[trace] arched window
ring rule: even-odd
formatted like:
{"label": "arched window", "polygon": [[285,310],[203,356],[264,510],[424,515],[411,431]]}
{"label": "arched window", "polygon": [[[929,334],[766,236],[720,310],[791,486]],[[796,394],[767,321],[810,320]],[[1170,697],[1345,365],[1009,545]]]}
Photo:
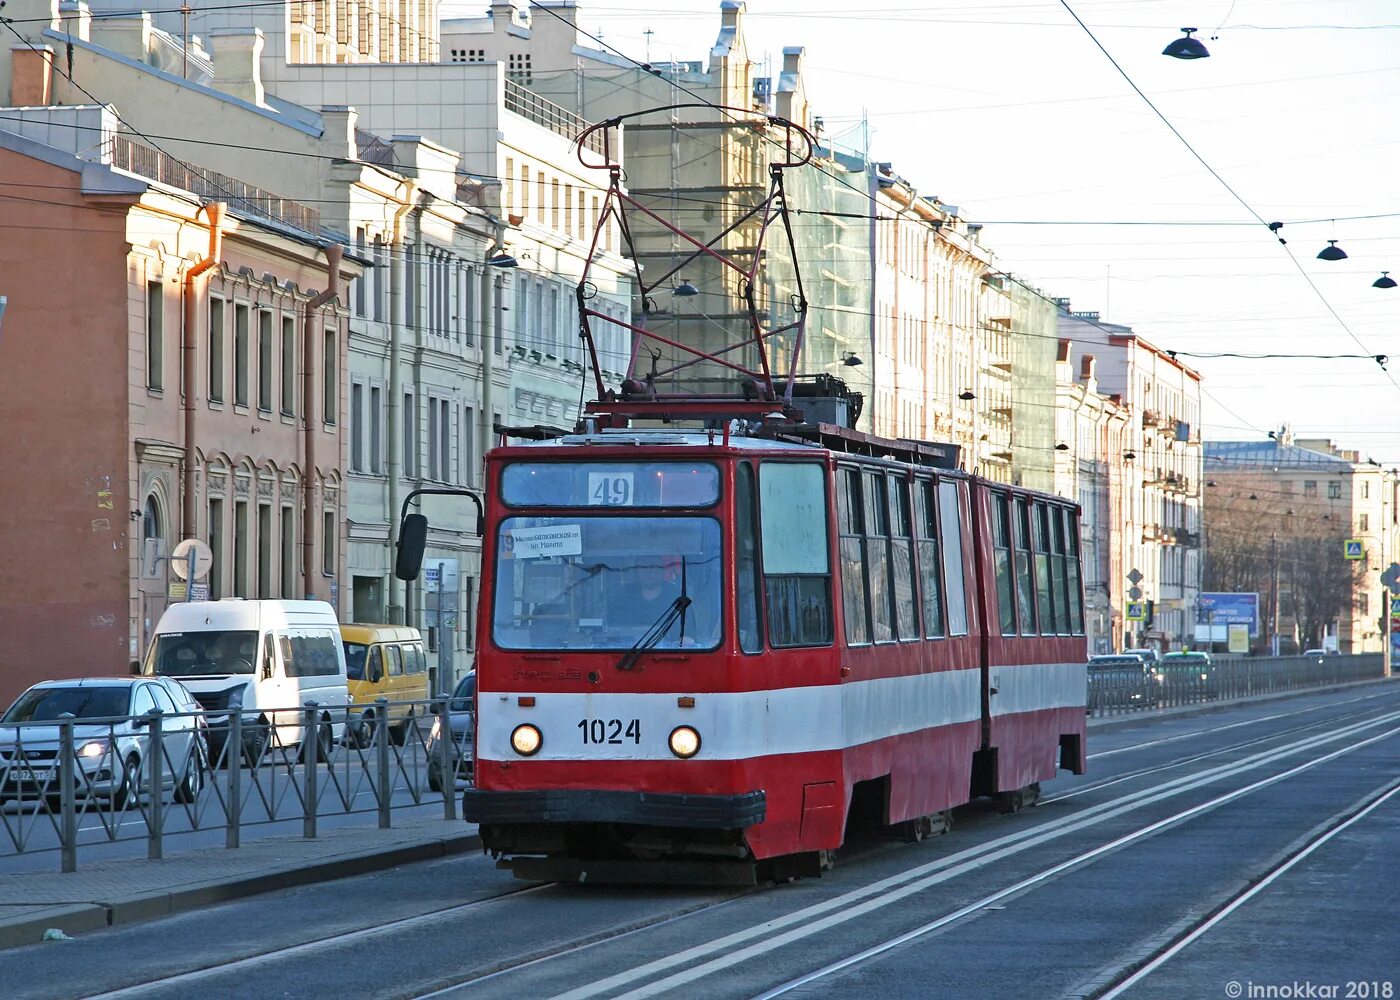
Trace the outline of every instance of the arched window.
{"label": "arched window", "polygon": [[164,530],[160,509],[156,498],[153,494],[147,496],[142,513],[142,539],[159,539],[164,537]]}

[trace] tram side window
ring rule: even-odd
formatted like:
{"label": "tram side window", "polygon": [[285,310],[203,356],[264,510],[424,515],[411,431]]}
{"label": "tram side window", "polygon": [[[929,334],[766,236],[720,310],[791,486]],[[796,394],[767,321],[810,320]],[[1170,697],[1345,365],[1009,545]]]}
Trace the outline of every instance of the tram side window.
{"label": "tram side window", "polygon": [[920,634],[915,619],[915,590],[908,482],[902,477],[890,474],[887,478],[891,539],[891,563],[892,591],[895,605],[898,636],[902,641],[917,640]]}
{"label": "tram side window", "polygon": [[859,469],[841,468],[837,471],[842,599],[847,645],[862,645],[870,642],[865,585],[865,567],[863,555],[864,509],[862,484]]}
{"label": "tram side window", "polygon": [[941,480],[938,485],[939,499],[939,516],[942,538],[942,550],[943,572],[947,596],[948,626],[950,635],[962,635],[968,633],[968,620],[964,584],[963,535],[957,482]]}
{"label": "tram side window", "polygon": [[740,646],[745,653],[757,653],[763,650],[761,627],[759,564],[757,556],[757,521],[755,515],[754,467],[748,462],[739,465],[737,470],[735,500],[736,569],[737,585],[736,605]]}
{"label": "tram side window", "polygon": [[1076,636],[1084,633],[1083,620],[1081,574],[1081,550],[1078,526],[1078,518],[1072,509],[1065,508],[1060,511],[1064,520],[1067,551],[1066,565],[1067,571],[1067,600],[1070,616],[1070,632]]}
{"label": "tram side window", "polygon": [[1044,503],[1035,503],[1031,510],[1038,617],[1042,634],[1054,634],[1056,630],[1056,620],[1054,594],[1051,572],[1052,557],[1050,543],[1048,513]]}
{"label": "tram side window", "polygon": [[1006,494],[992,493],[990,497],[992,516],[992,529],[995,576],[1001,634],[1014,635],[1016,631],[1016,619],[1014,602],[1011,557],[1011,542],[1009,529]]}
{"label": "tram side window", "polygon": [[914,516],[919,538],[917,542],[922,599],[922,614],[925,638],[938,638],[944,635],[942,606],[941,562],[936,525],[937,502],[932,480],[920,480],[915,483],[914,498]]}
{"label": "tram side window", "polygon": [[769,642],[774,647],[829,645],[832,641],[832,626],[825,476],[824,466],[816,463],[770,462],[762,466],[759,485],[762,552]]}
{"label": "tram side window", "polygon": [[1014,502],[1012,524],[1015,549],[1015,578],[1017,611],[1022,635],[1034,635],[1037,631],[1034,610],[1034,584],[1030,543],[1029,513],[1026,500],[1017,497]]}
{"label": "tram side window", "polygon": [[1057,634],[1067,634],[1073,630],[1069,608],[1066,561],[1065,531],[1061,508],[1049,507],[1047,512],[1049,517],[1054,555],[1052,562],[1052,576],[1055,592]]}
{"label": "tram side window", "polygon": [[880,473],[868,473],[866,479],[865,503],[866,513],[866,566],[869,583],[872,631],[875,642],[889,642],[894,640],[894,617],[891,596],[889,564],[889,523],[885,482],[885,476]]}

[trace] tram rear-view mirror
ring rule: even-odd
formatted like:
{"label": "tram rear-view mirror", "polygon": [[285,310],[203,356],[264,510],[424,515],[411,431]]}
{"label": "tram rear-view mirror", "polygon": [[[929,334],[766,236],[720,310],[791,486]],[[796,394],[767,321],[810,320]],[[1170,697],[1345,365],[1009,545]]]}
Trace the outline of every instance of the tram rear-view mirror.
{"label": "tram rear-view mirror", "polygon": [[399,580],[410,581],[416,580],[419,575],[426,547],[428,524],[426,516],[416,513],[412,513],[405,516],[401,524],[397,546],[395,575]]}

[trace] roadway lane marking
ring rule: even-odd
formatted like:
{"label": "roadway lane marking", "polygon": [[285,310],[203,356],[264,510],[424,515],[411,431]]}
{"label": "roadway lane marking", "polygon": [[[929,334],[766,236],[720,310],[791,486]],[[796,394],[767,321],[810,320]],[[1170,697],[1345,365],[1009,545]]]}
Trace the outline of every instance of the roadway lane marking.
{"label": "roadway lane marking", "polygon": [[[886,941],[761,994],[756,1000],[768,1000],[901,946],[1071,869],[1092,863],[1105,855],[1266,787],[1382,740],[1400,735],[1399,727],[1314,759],[1154,822],[1021,880],[1007,887]],[[883,907],[953,876],[954,872],[947,872],[906,886],[887,896],[702,965],[626,994],[620,1000],[650,996],[725,968]],[[1004,854],[1019,853],[1025,846]]]}
{"label": "roadway lane marking", "polygon": [[1400,782],[1395,782],[1363,808],[1356,812],[1343,822],[1329,830],[1236,898],[1218,912],[1111,990],[1100,996],[1099,1000],[1112,1000],[1150,974],[1193,942],[1198,939],[1255,896],[1330,840],[1364,818],[1400,792]]}
{"label": "roadway lane marking", "polygon": [[1132,793],[1122,801],[1106,803],[949,855],[801,909],[561,994],[556,1000],[584,1000],[718,952],[724,952],[754,938],[765,938],[788,926],[805,924],[831,911],[842,910],[872,896],[893,891],[912,880],[921,880],[956,866],[958,875],[1006,856],[1208,784],[1229,775],[1242,773],[1361,731],[1400,720],[1400,712],[1392,712],[1333,733],[1311,737],[1286,748],[1267,751],[1245,760],[1169,781],[1163,785]]}
{"label": "roadway lane marking", "polygon": [[1301,714],[1322,710],[1322,709],[1382,698],[1391,693],[1387,691],[1373,695],[1369,695],[1292,711],[1275,714],[1222,726],[1193,731],[1188,733],[1162,738],[1091,754],[1086,758],[1090,760],[1186,739]]}

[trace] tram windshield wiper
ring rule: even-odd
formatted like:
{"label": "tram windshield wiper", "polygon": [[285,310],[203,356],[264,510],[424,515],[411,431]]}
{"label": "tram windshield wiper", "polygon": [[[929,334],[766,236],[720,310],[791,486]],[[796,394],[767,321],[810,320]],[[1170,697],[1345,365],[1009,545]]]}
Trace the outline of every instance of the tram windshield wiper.
{"label": "tram windshield wiper", "polygon": [[680,621],[680,641],[684,641],[686,614],[693,601],[688,596],[686,565],[685,557],[681,559],[681,592],[662,614],[618,661],[615,667],[619,670],[629,670],[634,669],[641,655],[658,645],[661,640],[676,622]]}

